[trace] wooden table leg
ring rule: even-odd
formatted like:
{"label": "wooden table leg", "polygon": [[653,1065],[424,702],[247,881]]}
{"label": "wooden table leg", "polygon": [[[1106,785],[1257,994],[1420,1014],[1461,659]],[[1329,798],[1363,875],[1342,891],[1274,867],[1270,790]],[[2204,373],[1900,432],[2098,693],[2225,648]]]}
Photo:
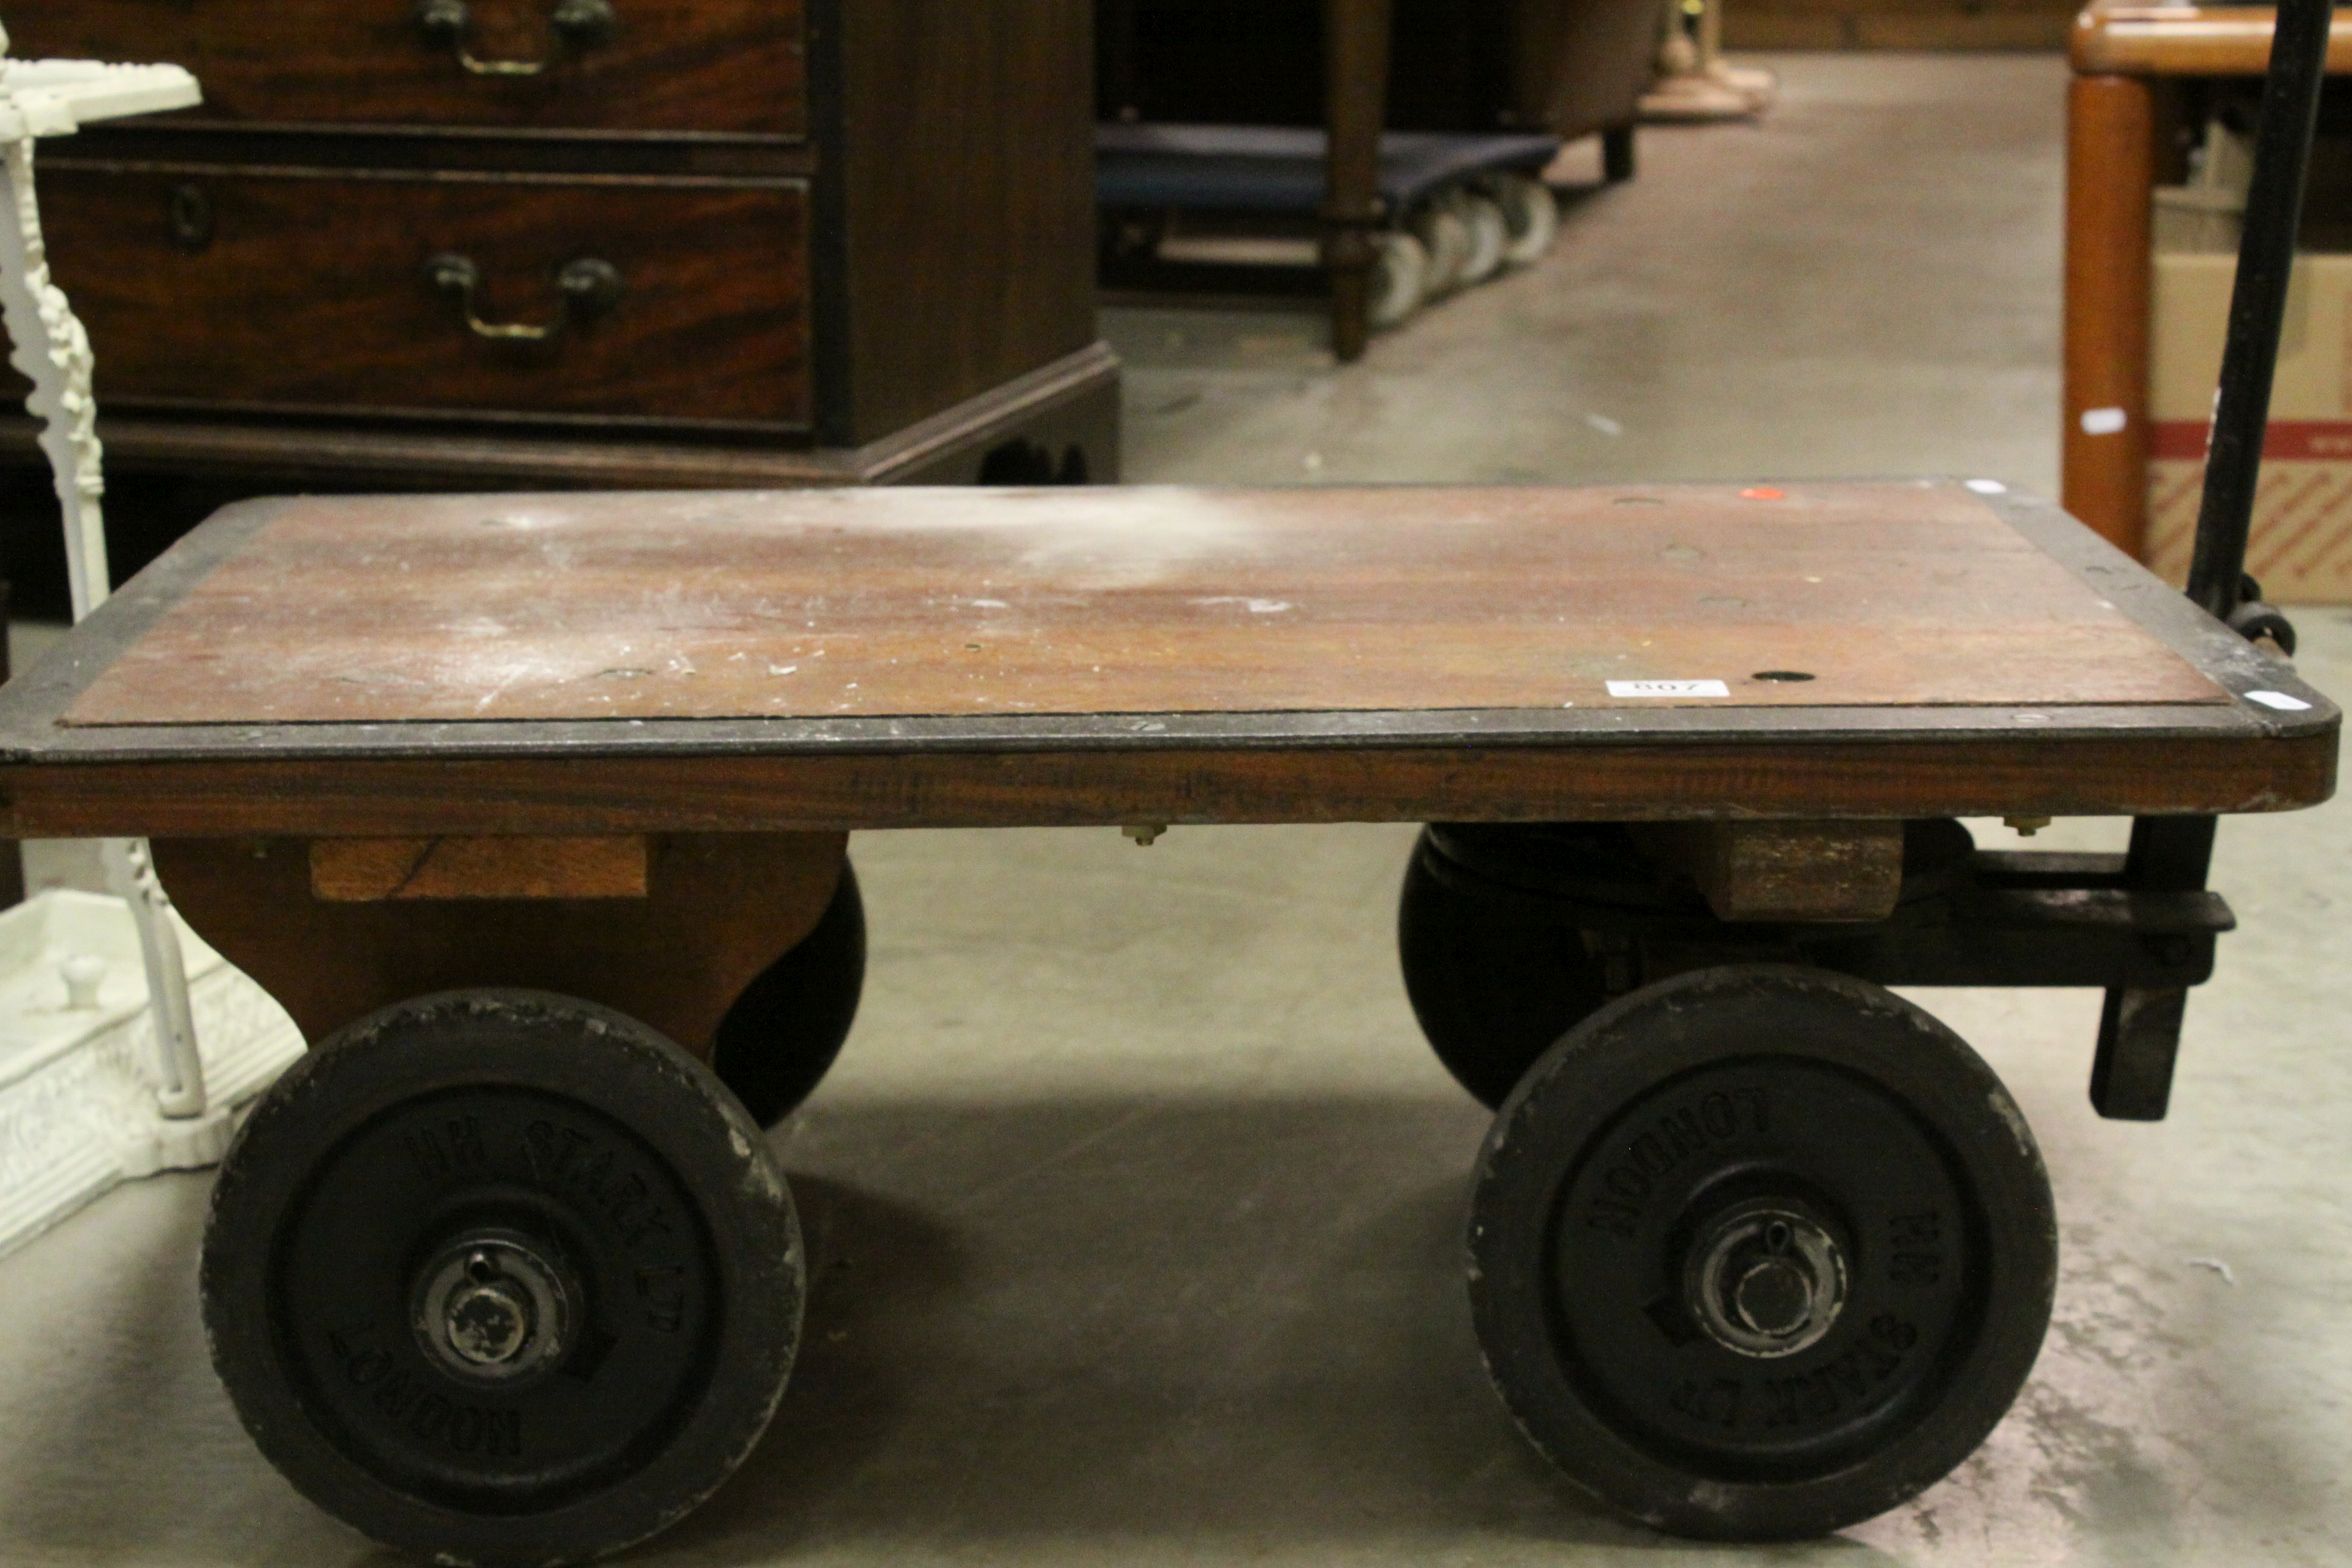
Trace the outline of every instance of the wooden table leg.
{"label": "wooden table leg", "polygon": [[1137,12],[1139,0],[1099,0],[1095,7],[1096,49],[1099,113],[1109,119],[1124,120],[1141,118]]}
{"label": "wooden table leg", "polygon": [[1328,184],[1322,217],[1325,227],[1325,264],[1332,283],[1334,351],[1342,363],[1360,359],[1368,344],[1371,276],[1376,256],[1375,233],[1382,219],[1378,180],[1380,140],[1385,121],[1393,17],[1392,0],[1325,0]]}
{"label": "wooden table leg", "polygon": [[2147,522],[2147,476],[2150,446],[2148,406],[2151,294],[2151,206],[2157,155],[2154,87],[2148,79],[2125,76],[2080,76],[2073,81],[2069,101],[2065,260],[2062,502],[2067,510],[2135,558],[2141,556]]}

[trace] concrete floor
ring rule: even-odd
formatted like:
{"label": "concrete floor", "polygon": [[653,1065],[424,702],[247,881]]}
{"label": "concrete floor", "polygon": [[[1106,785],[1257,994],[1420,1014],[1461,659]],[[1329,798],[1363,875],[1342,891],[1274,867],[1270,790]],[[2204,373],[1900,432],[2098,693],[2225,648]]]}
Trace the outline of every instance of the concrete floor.
{"label": "concrete floor", "polygon": [[[1179,831],[1146,853],[1110,833],[877,834],[858,847],[875,942],[865,1014],[840,1069],[777,1143],[805,1207],[831,1239],[800,1368],[774,1431],[733,1484],[640,1564],[1547,1564],[1570,1561],[1976,1564],[2319,1564],[2350,1560],[2345,1454],[2352,1442],[2352,1218],[2345,1201],[2352,1059],[2339,1049],[2341,909],[2352,897],[2352,807],[2230,825],[2217,874],[2245,923],[2195,1007],[2172,1121],[2152,1128],[2099,1122],[2083,1096],[2097,1000],[2077,994],[1924,993],[2004,1074],[2041,1136],[2064,1215],[2065,1270],[2054,1333],[2019,1408],[1976,1458],[1914,1505],[1827,1543],[1751,1554],[1668,1543],[1600,1516],[1523,1451],[1479,1373],[1459,1271],[1465,1176],[1485,1123],[1428,1058],[1396,981],[1389,923],[1410,829]],[[1639,183],[1579,202],[1559,256],[1539,270],[1454,302],[1333,375],[1307,315],[1122,310],[1135,478],[1274,481],[1958,472],[2054,485],[2060,66],[2054,59],[1788,60],[1785,104],[1761,127],[1649,134]],[[131,1186],[0,1267],[0,1563],[317,1567],[378,1559],[295,1497],[249,1450],[207,1368],[192,1299],[203,1178]],[[2302,615],[2314,682],[2352,692],[2352,612]],[[2067,838],[2112,842],[2114,824],[2065,824]]]}

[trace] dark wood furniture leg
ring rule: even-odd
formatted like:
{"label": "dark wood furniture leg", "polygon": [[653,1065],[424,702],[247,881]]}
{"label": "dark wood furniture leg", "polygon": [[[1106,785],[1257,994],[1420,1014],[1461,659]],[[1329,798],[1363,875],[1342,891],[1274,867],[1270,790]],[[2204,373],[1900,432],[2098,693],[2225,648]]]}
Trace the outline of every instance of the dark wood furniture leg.
{"label": "dark wood furniture leg", "polygon": [[1634,178],[1636,171],[1636,127],[1630,124],[1605,128],[1602,133],[1604,177],[1609,184],[1624,183]]}
{"label": "dark wood furniture leg", "polygon": [[2062,506],[2135,559],[2142,554],[2147,518],[2149,327],[2151,303],[2151,197],[2158,151],[2153,83],[2133,76],[2099,75],[2075,78],[2069,96],[2065,261]]}
{"label": "dark wood furniture leg", "polygon": [[1380,139],[1385,120],[1393,18],[1392,0],[1325,0],[1326,78],[1329,175],[1324,211],[1325,261],[1332,287],[1334,351],[1342,363],[1360,359],[1368,344],[1371,276],[1376,258],[1375,232],[1382,221],[1378,186]]}
{"label": "dark wood furniture leg", "polygon": [[1096,0],[1097,116],[1118,119],[1140,117],[1142,82],[1138,54],[1138,0]]}

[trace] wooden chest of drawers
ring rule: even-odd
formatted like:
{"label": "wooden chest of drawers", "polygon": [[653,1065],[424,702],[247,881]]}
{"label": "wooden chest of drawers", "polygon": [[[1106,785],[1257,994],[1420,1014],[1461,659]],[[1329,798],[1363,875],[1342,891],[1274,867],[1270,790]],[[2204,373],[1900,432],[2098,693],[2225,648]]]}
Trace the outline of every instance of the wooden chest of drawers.
{"label": "wooden chest of drawers", "polygon": [[1115,476],[1117,367],[1094,329],[1090,0],[142,0],[17,0],[7,19],[18,56],[166,59],[191,67],[207,92],[200,109],[45,147],[39,180],[58,274],[91,329],[110,459],[119,465],[337,485],[777,484]]}
{"label": "wooden chest of drawers", "polygon": [[170,60],[199,71],[207,102],[182,123],[497,131],[795,137],[808,132],[810,0],[306,0],[28,0],[9,9],[14,55]]}

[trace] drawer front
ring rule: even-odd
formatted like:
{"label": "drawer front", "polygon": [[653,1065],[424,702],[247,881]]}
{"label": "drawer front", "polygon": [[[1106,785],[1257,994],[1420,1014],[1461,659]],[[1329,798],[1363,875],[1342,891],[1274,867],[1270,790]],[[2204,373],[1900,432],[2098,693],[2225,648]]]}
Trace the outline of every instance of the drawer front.
{"label": "drawer front", "polygon": [[218,122],[499,129],[584,134],[695,132],[795,138],[806,130],[805,0],[214,0],[16,0],[5,14],[14,57],[169,61],[190,67],[204,88],[206,104],[187,116]]}
{"label": "drawer front", "polygon": [[89,327],[104,405],[272,409],[363,414],[465,414],[804,426],[810,414],[805,187],[796,182],[382,175],[173,166],[83,166],[60,160],[42,170],[43,205],[56,274]]}

